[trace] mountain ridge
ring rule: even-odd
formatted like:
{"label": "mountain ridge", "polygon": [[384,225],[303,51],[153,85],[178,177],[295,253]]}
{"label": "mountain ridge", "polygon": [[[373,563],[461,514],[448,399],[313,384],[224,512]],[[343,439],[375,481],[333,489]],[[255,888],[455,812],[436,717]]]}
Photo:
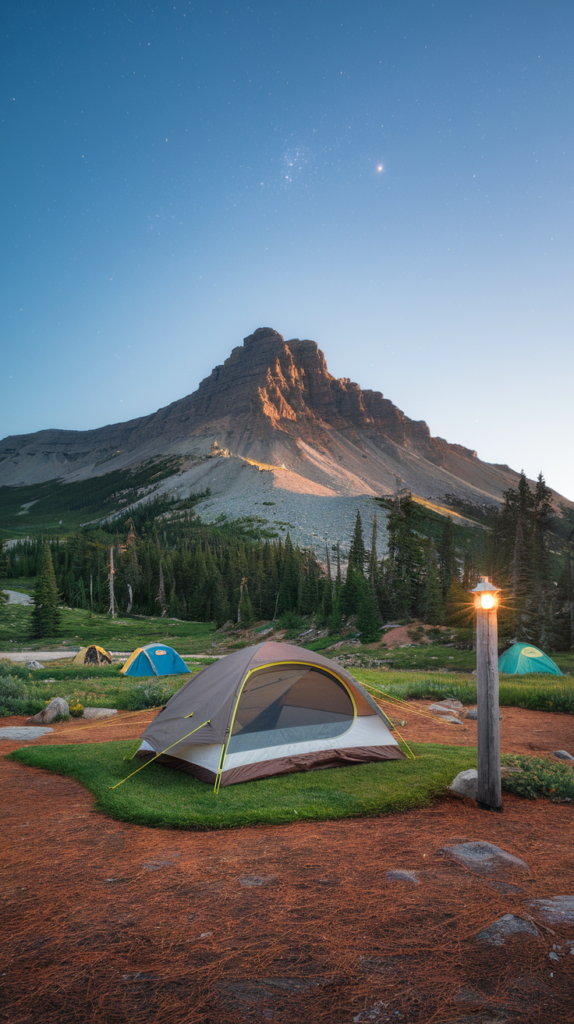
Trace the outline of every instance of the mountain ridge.
{"label": "mountain ridge", "polygon": [[426,422],[410,419],[380,392],[362,388],[348,378],[337,378],[329,373],[324,354],[313,340],[286,340],[273,328],[259,328],[234,348],[223,364],[215,367],[194,392],[149,415],[87,431],[50,429],[0,440],[0,485],[23,485],[55,479],[82,480],[160,456],[175,455],[181,457],[180,471],[161,486],[181,496],[200,485],[222,495],[253,486],[239,470],[249,468],[256,474],[270,474],[272,488],[321,496],[390,495],[403,486],[430,500],[440,500],[447,492],[477,503],[500,503],[504,489],[516,485],[518,474],[507,466],[482,462],[474,451],[432,435]]}

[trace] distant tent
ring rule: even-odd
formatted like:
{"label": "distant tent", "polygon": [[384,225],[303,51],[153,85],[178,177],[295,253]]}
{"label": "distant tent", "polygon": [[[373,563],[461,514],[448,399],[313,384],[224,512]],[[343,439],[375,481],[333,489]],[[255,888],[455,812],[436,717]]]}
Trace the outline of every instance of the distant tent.
{"label": "distant tent", "polygon": [[524,643],[516,643],[499,657],[498,666],[500,673],[512,674],[547,673],[562,676],[562,672],[550,657],[534,646]]}
{"label": "distant tent", "polygon": [[97,645],[91,645],[81,649],[74,658],[73,665],[111,665],[113,661],[112,655],[103,648]]}
{"label": "distant tent", "polygon": [[130,676],[159,676],[188,673],[189,669],[179,654],[171,647],[157,643],[136,649],[131,655],[121,669],[121,673]]}
{"label": "distant tent", "polygon": [[267,641],[228,655],[190,679],[171,699],[142,734],[142,744],[136,756],[142,759],[157,758],[160,763],[190,773],[203,781],[224,786],[282,774],[405,758],[382,711],[356,679],[338,664],[317,653],[293,645]]}

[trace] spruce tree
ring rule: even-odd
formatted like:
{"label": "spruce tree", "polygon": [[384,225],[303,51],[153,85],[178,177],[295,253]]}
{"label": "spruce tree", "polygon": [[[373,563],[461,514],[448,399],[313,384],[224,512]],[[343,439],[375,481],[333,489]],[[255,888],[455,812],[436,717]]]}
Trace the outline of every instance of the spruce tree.
{"label": "spruce tree", "polygon": [[44,542],[39,572],[36,578],[34,594],[34,607],[32,615],[32,630],[34,638],[45,638],[58,636],[61,631],[61,615],[58,605],[59,597],[52,557],[49,545]]}
{"label": "spruce tree", "polygon": [[446,598],[452,579],[458,578],[458,565],[456,556],[456,552],[453,522],[448,516],[444,524],[442,533],[438,548],[439,570],[440,582],[443,599]]}
{"label": "spruce tree", "polygon": [[361,643],[368,643],[374,642],[380,639],[379,619],[377,602],[374,593],[369,584],[365,579],[356,573],[357,589],[357,627],[361,634]]}
{"label": "spruce tree", "polygon": [[424,589],[421,612],[424,619],[428,624],[437,625],[443,622],[444,614],[444,605],[441,581],[434,545],[432,541],[428,541],[426,547],[426,557]]}
{"label": "spruce tree", "polygon": [[355,525],[348,558],[348,569],[353,569],[363,574],[366,558],[366,554],[363,536],[362,523],[360,512],[361,511],[357,510]]}

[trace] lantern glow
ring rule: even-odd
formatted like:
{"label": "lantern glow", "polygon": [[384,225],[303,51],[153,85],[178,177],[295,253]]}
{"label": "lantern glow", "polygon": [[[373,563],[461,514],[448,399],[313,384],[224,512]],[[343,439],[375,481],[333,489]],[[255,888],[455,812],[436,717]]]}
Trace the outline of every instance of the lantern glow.
{"label": "lantern glow", "polygon": [[498,600],[499,588],[494,587],[487,576],[481,576],[478,585],[470,592],[474,595],[475,601],[475,607],[479,610],[489,611],[495,609],[498,605]]}
{"label": "lantern glow", "polygon": [[491,609],[495,606],[496,602],[496,598],[494,594],[490,593],[482,593],[480,596],[480,604],[483,609]]}

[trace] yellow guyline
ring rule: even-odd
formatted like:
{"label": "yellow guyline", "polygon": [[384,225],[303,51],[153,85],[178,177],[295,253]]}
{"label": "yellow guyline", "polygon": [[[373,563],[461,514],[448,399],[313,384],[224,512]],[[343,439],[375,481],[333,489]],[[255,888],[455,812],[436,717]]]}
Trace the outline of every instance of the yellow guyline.
{"label": "yellow guyline", "polygon": [[210,720],[208,720],[199,726],[183,737],[179,739],[169,746],[148,760],[141,766],[116,785],[108,788],[108,789],[113,790],[118,787],[138,772],[144,768],[154,760],[161,756],[184,740],[207,724],[210,724]]}
{"label": "yellow guyline", "polygon": [[110,720],[113,716],[107,716],[101,720],[82,727],[63,731],[63,735],[67,736],[80,731],[84,731],[106,726],[109,727],[121,724],[129,718],[134,716],[161,710],[164,705],[153,708],[148,708],[126,714]]}

